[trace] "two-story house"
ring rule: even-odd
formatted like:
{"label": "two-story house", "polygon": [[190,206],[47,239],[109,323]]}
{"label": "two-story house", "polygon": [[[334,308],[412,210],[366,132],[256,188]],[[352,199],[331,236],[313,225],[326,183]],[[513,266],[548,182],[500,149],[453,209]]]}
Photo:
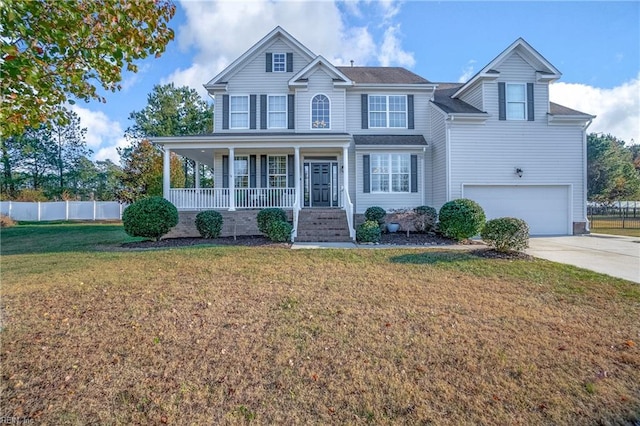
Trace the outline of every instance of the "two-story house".
{"label": "two-story house", "polygon": [[[354,225],[369,206],[397,209],[428,205],[438,208],[451,199],[464,197],[479,201],[489,218],[507,216],[523,218],[529,223],[532,234],[568,234],[586,232],[586,129],[594,117],[549,102],[549,84],[560,77],[560,72],[521,38],[517,40],[465,84],[433,83],[401,67],[380,67],[335,66],[314,53],[278,26],[204,86],[215,99],[214,132],[206,135],[153,138],[164,149],[164,197],[176,205],[181,215],[180,234],[196,232],[192,221],[198,210],[215,209],[222,211],[225,218],[224,234],[255,234],[257,208],[280,207],[290,212],[294,225],[293,239],[317,240],[354,239]],[[189,188],[169,188],[169,161],[171,151],[214,168],[214,188]],[[345,221],[333,231],[313,233],[323,217],[331,223]]]}

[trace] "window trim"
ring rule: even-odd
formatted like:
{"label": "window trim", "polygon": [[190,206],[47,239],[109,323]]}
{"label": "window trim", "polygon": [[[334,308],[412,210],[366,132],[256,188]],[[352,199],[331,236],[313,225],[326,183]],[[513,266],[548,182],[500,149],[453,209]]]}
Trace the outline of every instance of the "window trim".
{"label": "window trim", "polygon": [[[316,93],[311,97],[310,104],[310,129],[317,131],[324,131],[331,130],[331,98],[324,93]],[[316,97],[323,96],[327,99],[328,105],[328,117],[329,125],[326,127],[314,127],[313,114],[313,104]]]}
{"label": "window trim", "polygon": [[[272,72],[276,72],[278,73],[282,72],[286,72],[287,59],[286,58],[286,53],[278,53],[272,52]],[[282,70],[276,70],[276,57],[282,56]],[[280,64],[280,62],[277,63]]]}
{"label": "window trim", "polygon": [[[267,94],[267,100],[266,105],[267,103],[267,129],[288,129],[288,94]],[[275,97],[279,97],[284,98],[284,111],[271,111],[270,108],[270,104],[269,99]],[[275,113],[284,114],[284,122],[283,126],[273,126],[271,123],[271,113]]]}
{"label": "window trim", "polygon": [[[369,154],[369,159],[370,193],[375,194],[387,194],[391,193],[398,194],[411,194],[411,153],[393,152],[376,152]],[[402,173],[398,172],[394,173],[393,168],[393,162],[392,160],[393,156],[406,156],[408,159],[409,169],[407,173]],[[388,171],[387,173],[373,173],[373,167],[374,163],[373,158],[375,156],[382,156],[386,158]],[[374,190],[373,179],[374,175],[388,175],[388,191]],[[403,175],[407,174],[407,191],[397,191],[393,190],[393,175]]]}
{"label": "window trim", "polygon": [[[528,102],[527,83],[521,82],[505,82],[505,116],[506,120],[511,121],[528,121]],[[509,86],[520,86],[523,88],[524,98],[522,101],[509,101]],[[522,118],[517,117],[513,117],[509,112],[509,104],[523,104],[523,114]]]}
{"label": "window trim", "polygon": [[[267,155],[267,162],[266,166],[267,168],[266,172],[267,178],[267,188],[288,188],[288,178],[289,174],[288,165],[288,158],[287,154],[275,154],[273,155]],[[270,171],[270,162],[271,158],[275,158],[276,157],[284,158],[285,171],[284,174],[278,173],[273,175]],[[273,176],[284,176],[285,180],[285,186],[281,187],[277,187],[271,186],[271,182],[270,178]]]}
{"label": "window trim", "polygon": [[[229,95],[229,129],[250,129],[250,95]],[[232,106],[232,98],[245,98],[247,102],[247,107],[246,112],[242,111],[243,112],[237,112],[239,111],[234,112]],[[246,127],[234,127],[232,117],[235,114],[246,114]]]}
{"label": "window trim", "polygon": [[[408,117],[409,113],[408,108],[408,96],[405,94],[383,94],[376,93],[368,95],[367,103],[368,113],[367,111],[368,124],[368,128],[373,129],[408,129]],[[404,122],[403,126],[390,126],[390,113],[398,113],[401,111],[390,111],[390,103],[389,101],[391,97],[400,97],[404,99]],[[378,126],[372,125],[372,120],[371,116],[372,112],[379,113],[384,111],[373,111],[371,105],[372,97],[384,97],[386,102],[385,115],[385,126]]]}

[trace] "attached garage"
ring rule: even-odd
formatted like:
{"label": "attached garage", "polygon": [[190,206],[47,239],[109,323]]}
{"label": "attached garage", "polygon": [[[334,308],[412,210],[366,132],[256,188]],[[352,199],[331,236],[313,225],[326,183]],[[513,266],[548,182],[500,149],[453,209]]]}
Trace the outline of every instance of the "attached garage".
{"label": "attached garage", "polygon": [[482,206],[488,219],[503,217],[514,217],[522,219],[528,223],[531,235],[572,235],[571,206],[571,187],[567,185],[463,185],[463,197],[474,200]]}

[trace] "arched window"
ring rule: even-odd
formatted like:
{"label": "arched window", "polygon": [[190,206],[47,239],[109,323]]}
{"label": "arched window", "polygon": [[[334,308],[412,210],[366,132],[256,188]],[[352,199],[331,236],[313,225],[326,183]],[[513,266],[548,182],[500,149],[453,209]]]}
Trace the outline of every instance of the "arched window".
{"label": "arched window", "polygon": [[316,129],[330,129],[330,101],[328,97],[322,94],[317,94],[319,95],[314,96],[311,103],[311,128]]}

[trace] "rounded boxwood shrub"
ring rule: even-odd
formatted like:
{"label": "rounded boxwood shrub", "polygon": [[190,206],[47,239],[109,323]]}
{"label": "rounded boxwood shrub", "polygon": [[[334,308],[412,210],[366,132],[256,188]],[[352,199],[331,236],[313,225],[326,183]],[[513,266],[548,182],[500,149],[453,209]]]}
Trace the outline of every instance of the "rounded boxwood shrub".
{"label": "rounded boxwood shrub", "polygon": [[373,206],[366,209],[365,213],[365,217],[367,221],[374,221],[380,225],[384,224],[386,215],[386,211],[382,208],[377,206]]}
{"label": "rounded boxwood shrub", "polygon": [[381,235],[380,224],[376,221],[368,220],[356,227],[356,240],[359,242],[364,242],[375,243],[380,241]]}
{"label": "rounded boxwood shrub", "polygon": [[528,247],[529,237],[529,228],[527,223],[522,219],[507,217],[488,220],[482,229],[481,236],[484,242],[491,247],[500,252],[518,251],[523,250]]}
{"label": "rounded boxwood shrub", "polygon": [[269,223],[268,228],[266,234],[269,239],[275,242],[287,242],[291,240],[291,235],[293,228],[291,224],[285,221],[273,221]]}
{"label": "rounded boxwood shrub", "polygon": [[267,208],[259,211],[257,215],[257,223],[258,229],[261,233],[266,234],[268,233],[269,225],[273,222],[287,222],[287,216],[284,210],[277,208]]}
{"label": "rounded boxwood shrub", "polygon": [[445,203],[441,208],[439,214],[439,231],[445,236],[459,241],[470,238],[479,233],[484,225],[486,218],[482,207],[474,201],[469,199],[457,199]]}
{"label": "rounded boxwood shrub", "polygon": [[221,214],[217,211],[211,210],[199,212],[196,216],[195,224],[198,231],[203,238],[216,238],[220,236],[221,231],[223,223],[223,218]]}
{"label": "rounded boxwood shrub", "polygon": [[417,232],[424,233],[432,231],[435,227],[437,220],[438,215],[436,209],[432,207],[428,206],[419,206],[414,209],[416,216],[414,220],[414,227]]}
{"label": "rounded boxwood shrub", "polygon": [[139,200],[129,206],[124,210],[122,218],[125,232],[130,236],[150,238],[158,240],[178,223],[178,212],[175,206],[164,198],[158,196],[154,196]]}

